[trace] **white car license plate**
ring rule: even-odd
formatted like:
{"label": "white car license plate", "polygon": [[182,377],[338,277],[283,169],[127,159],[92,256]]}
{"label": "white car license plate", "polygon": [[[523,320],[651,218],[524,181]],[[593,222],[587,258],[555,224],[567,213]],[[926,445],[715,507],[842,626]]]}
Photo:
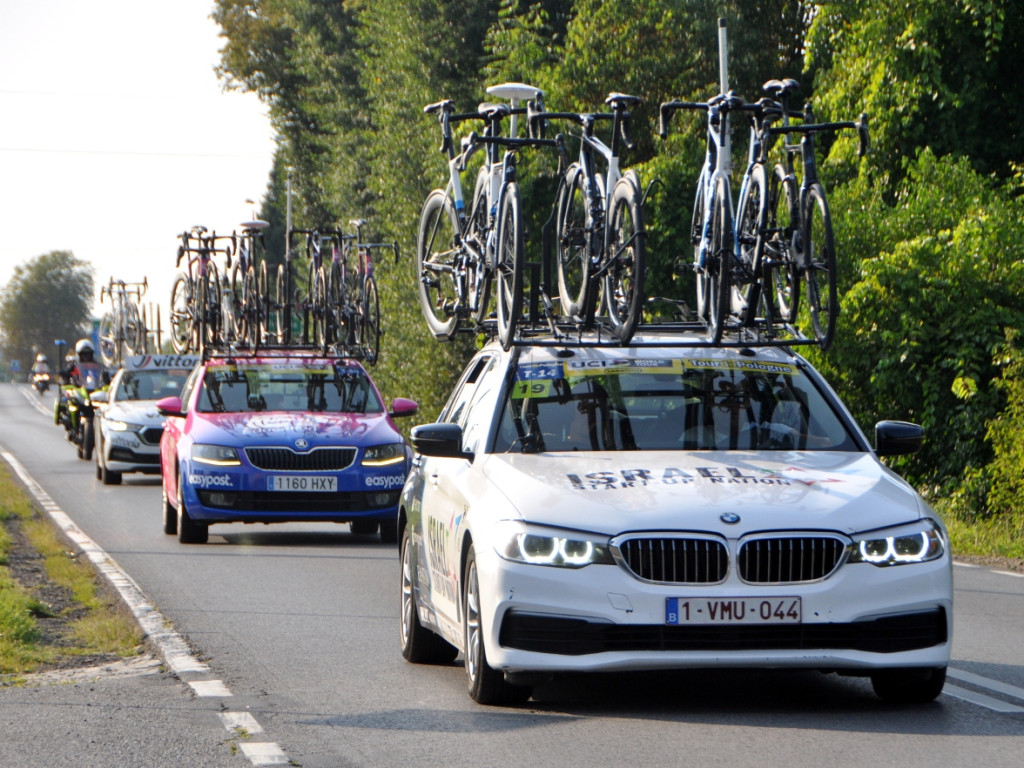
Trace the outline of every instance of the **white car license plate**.
{"label": "white car license plate", "polygon": [[802,622],[801,597],[776,597],[714,598],[674,597],[666,599],[666,624],[673,625],[754,624],[798,624]]}
{"label": "white car license plate", "polygon": [[273,491],[329,492],[337,492],[337,477],[333,476],[272,475],[268,479],[268,490]]}

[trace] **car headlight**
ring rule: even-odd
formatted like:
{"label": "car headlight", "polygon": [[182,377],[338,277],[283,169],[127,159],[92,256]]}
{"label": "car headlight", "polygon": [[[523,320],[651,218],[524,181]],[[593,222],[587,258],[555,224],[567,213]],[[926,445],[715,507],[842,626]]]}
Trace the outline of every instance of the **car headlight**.
{"label": "car headlight", "polygon": [[371,447],[366,449],[362,462],[363,466],[379,467],[393,465],[404,462],[406,457],[404,444],[400,443],[391,444]]}
{"label": "car headlight", "polygon": [[199,463],[217,466],[237,466],[241,463],[236,449],[231,447],[205,444],[196,444],[192,446],[191,455],[192,460]]}
{"label": "car headlight", "polygon": [[573,568],[580,568],[593,564],[614,564],[607,537],[577,532],[543,528],[509,522],[500,526],[498,542],[496,548],[499,555],[508,561],[534,565]]}
{"label": "car headlight", "polygon": [[854,537],[852,554],[849,563],[866,563],[878,566],[891,566],[926,562],[938,559],[944,554],[946,546],[941,532],[933,521],[927,520],[919,523],[885,531],[873,532]]}
{"label": "car headlight", "polygon": [[111,420],[107,419],[105,423],[109,430],[119,432],[125,432],[129,431],[134,432],[140,429],[139,425],[129,423],[121,421]]}

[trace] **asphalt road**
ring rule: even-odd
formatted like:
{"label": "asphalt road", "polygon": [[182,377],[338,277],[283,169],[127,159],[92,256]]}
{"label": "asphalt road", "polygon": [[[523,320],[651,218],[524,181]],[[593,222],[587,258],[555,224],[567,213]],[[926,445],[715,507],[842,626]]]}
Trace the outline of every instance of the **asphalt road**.
{"label": "asphalt road", "polygon": [[[186,682],[170,675],[119,684],[109,692],[124,706],[135,690],[141,712],[157,687],[166,703],[153,727],[181,733],[190,747],[180,763],[167,752],[146,763],[141,752],[154,747],[138,738],[139,759],[110,765],[259,765],[227,738],[219,712],[248,712],[291,764],[311,768],[346,766],[647,766],[787,765],[1020,766],[1024,731],[1024,578],[986,568],[956,567],[954,660],[946,690],[934,704],[903,709],[880,704],[866,680],[807,672],[721,670],[565,678],[541,687],[523,709],[483,708],[468,699],[461,661],[445,667],[413,666],[401,659],[398,644],[399,571],[396,547],[349,533],[347,526],[214,526],[207,546],[184,546],[162,533],[158,480],[127,474],[122,486],[104,487],[95,478],[93,464],[80,461],[49,415],[50,397],[42,403],[26,386],[0,386],[0,450],[10,451],[56,504],[124,570],[231,694],[197,698]],[[56,765],[45,758],[72,730],[51,729],[49,743],[38,742],[38,756],[5,752],[4,724],[0,721],[0,765]],[[26,692],[0,689],[0,716]],[[132,750],[131,723],[93,725],[124,730],[122,749]],[[23,717],[47,717],[44,708],[25,708]],[[102,742],[122,735],[105,733]]]}

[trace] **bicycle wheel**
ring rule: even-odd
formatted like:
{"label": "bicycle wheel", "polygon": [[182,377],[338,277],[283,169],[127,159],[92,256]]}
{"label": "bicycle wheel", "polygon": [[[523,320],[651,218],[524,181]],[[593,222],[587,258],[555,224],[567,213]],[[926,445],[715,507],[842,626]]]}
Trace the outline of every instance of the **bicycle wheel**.
{"label": "bicycle wheel", "polygon": [[361,319],[362,327],[361,338],[364,360],[371,365],[375,365],[379,358],[381,329],[380,322],[380,313],[378,293],[376,282],[372,276],[368,276],[364,282],[362,302],[362,315]]}
{"label": "bicycle wheel", "polygon": [[460,231],[456,212],[449,196],[443,190],[435,190],[428,195],[422,209],[418,229],[416,263],[421,310],[429,328],[436,338],[450,340],[454,338],[458,327],[456,308],[459,302],[455,278],[456,265],[461,256],[460,247],[457,243]]}
{"label": "bicycle wheel", "polygon": [[765,286],[765,301],[774,300],[776,317],[783,323],[793,323],[796,319],[799,296],[799,281],[794,258],[793,243],[795,228],[794,223],[798,213],[795,208],[797,196],[796,183],[783,165],[777,165],[774,170],[770,187],[762,257],[765,261],[771,285]]}
{"label": "bicycle wheel", "polygon": [[340,263],[332,261],[328,271],[326,285],[328,311],[327,315],[328,323],[327,333],[330,343],[337,345],[346,345],[347,320],[345,315],[346,311],[346,288]]}
{"label": "bicycle wheel", "polygon": [[506,187],[502,200],[498,231],[498,247],[496,273],[496,289],[498,334],[502,347],[506,350],[510,348],[515,335],[522,308],[524,259],[523,228],[518,184],[511,182]]}
{"label": "bicycle wheel", "polygon": [[98,342],[100,358],[105,366],[114,366],[120,363],[118,356],[118,334],[116,328],[116,323],[112,312],[106,312],[102,318],[98,330]]}
{"label": "bicycle wheel", "polygon": [[834,335],[839,309],[837,290],[837,268],[832,225],[824,189],[818,182],[810,186],[803,204],[801,218],[804,279],[806,283],[808,306],[812,329],[820,347],[824,350],[830,346]]}
{"label": "bicycle wheel", "polygon": [[556,235],[558,284],[560,301],[563,313],[568,316],[580,316],[584,311],[593,246],[592,235],[587,226],[589,204],[587,199],[585,174],[577,162],[569,166],[560,182],[557,199]]}
{"label": "bicycle wheel", "polygon": [[721,341],[729,308],[730,277],[732,265],[733,234],[729,192],[725,179],[719,179],[716,183],[710,218],[711,229],[705,263],[697,269],[698,307],[707,327],[709,341],[714,345]]}
{"label": "bicycle wheel", "polygon": [[128,354],[135,355],[145,352],[146,329],[137,305],[134,301],[128,301],[125,305],[124,327],[125,335],[125,347]]}
{"label": "bicycle wheel", "polygon": [[[491,285],[494,278],[493,270],[490,265],[471,259],[468,264],[467,273],[467,284],[470,305],[473,309],[473,317],[477,324],[483,323],[493,312],[492,306]],[[486,242],[488,230],[489,211],[487,209],[487,190],[489,175],[485,168],[481,168],[478,173],[469,217],[467,221],[467,239],[471,241],[475,240],[483,246]]]}
{"label": "bicycle wheel", "polygon": [[604,277],[604,291],[609,319],[614,333],[620,343],[625,344],[632,338],[641,319],[646,262],[645,243],[646,236],[644,225],[639,181],[632,172],[617,181],[610,198],[609,213],[608,242],[605,250],[609,265]]}
{"label": "bicycle wheel", "polygon": [[196,324],[195,293],[193,281],[186,273],[178,273],[172,286],[170,308],[170,333],[172,345],[176,353],[183,354],[196,350]]}
{"label": "bicycle wheel", "polygon": [[312,332],[310,341],[318,347],[322,354],[326,355],[328,344],[328,324],[327,279],[322,265],[315,269],[311,263],[310,272],[309,307],[307,316],[312,320]]}
{"label": "bicycle wheel", "polygon": [[204,290],[201,296],[200,306],[203,307],[203,345],[216,345],[222,342],[221,331],[221,288],[217,268],[214,262],[210,261],[207,266]]}
{"label": "bicycle wheel", "polygon": [[[736,233],[738,241],[738,268],[733,272],[737,277],[730,292],[730,310],[743,324],[752,325],[757,319],[760,296],[767,287],[762,285],[760,263],[763,240],[761,235],[765,219],[768,199],[767,180],[764,165],[757,164],[750,168],[737,206],[736,221]],[[767,314],[770,318],[771,310],[769,303]]]}
{"label": "bicycle wheel", "polygon": [[293,283],[291,276],[290,262],[278,265],[275,287],[275,296],[273,305],[273,315],[276,334],[278,344],[287,345],[291,342],[292,288]]}

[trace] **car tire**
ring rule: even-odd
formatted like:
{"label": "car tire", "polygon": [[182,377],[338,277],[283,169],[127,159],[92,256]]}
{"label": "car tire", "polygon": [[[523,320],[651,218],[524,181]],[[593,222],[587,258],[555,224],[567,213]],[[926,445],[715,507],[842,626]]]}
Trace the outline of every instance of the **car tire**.
{"label": "car tire", "polygon": [[513,705],[525,703],[532,694],[532,687],[509,684],[501,671],[491,668],[487,662],[480,605],[480,594],[474,548],[471,544],[466,561],[463,585],[463,621],[465,660],[469,695],[476,703],[487,705]]}
{"label": "car tire", "polygon": [[923,704],[932,701],[940,695],[944,686],[947,668],[944,666],[931,668],[903,668],[880,670],[871,675],[872,686],[877,696],[887,703],[894,704]]}
{"label": "car tire", "polygon": [[402,656],[411,663],[424,664],[446,664],[455,660],[459,650],[431,630],[424,627],[419,622],[415,595],[414,564],[412,558],[410,529],[406,527],[403,533],[401,545],[401,612],[400,631]]}
{"label": "car tire", "polygon": [[381,542],[387,544],[394,544],[398,542],[398,533],[397,518],[393,517],[387,519],[381,520],[379,524]]}
{"label": "car tire", "polygon": [[178,539],[180,543],[191,544],[205,544],[208,540],[208,525],[195,522],[188,513],[183,497],[182,484],[179,477],[178,488],[177,527]]}
{"label": "car tire", "polygon": [[164,533],[168,535],[176,535],[178,531],[177,518],[177,513],[173,505],[171,505],[162,481],[161,483],[162,488],[161,497],[162,501],[163,529]]}
{"label": "car tire", "polygon": [[374,520],[360,519],[350,521],[349,525],[352,533],[358,535],[371,535],[377,533],[378,527],[378,521]]}
{"label": "car tire", "polygon": [[122,473],[108,470],[104,465],[97,463],[99,478],[103,485],[119,485],[122,481]]}

